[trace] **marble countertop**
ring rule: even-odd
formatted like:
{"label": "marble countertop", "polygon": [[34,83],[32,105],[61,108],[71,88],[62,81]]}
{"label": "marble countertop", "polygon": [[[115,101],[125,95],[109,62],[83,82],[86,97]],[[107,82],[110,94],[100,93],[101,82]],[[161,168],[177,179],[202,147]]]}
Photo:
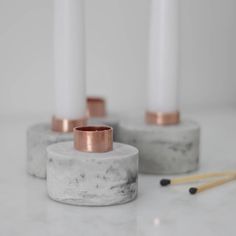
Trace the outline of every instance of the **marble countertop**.
{"label": "marble countertop", "polygon": [[[28,236],[78,236],[89,235],[104,236],[130,236],[134,235],[143,236],[161,235],[168,236],[202,235],[211,236],[231,235],[235,236],[236,232],[235,218],[236,206],[236,181],[215,189],[193,196],[187,194],[188,186],[161,188],[159,182],[160,177],[140,175],[139,180],[139,196],[137,200],[126,205],[107,207],[78,207],[60,204],[49,199],[46,192],[45,181],[31,177],[25,172],[26,158],[25,132],[28,125],[33,123],[41,118],[36,118],[12,116],[0,116],[0,145],[1,149],[0,182],[0,235],[5,236],[23,235]],[[207,112],[199,112],[187,116],[192,117],[202,125],[202,147],[200,172],[226,170],[230,170],[236,167],[236,107],[235,111],[231,109],[227,110]]]}

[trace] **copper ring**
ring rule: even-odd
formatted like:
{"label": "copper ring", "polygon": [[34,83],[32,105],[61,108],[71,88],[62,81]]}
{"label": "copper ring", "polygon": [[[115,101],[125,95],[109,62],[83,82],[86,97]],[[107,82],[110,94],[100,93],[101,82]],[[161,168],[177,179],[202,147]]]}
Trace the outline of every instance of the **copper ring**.
{"label": "copper ring", "polygon": [[147,124],[158,125],[171,125],[178,124],[180,121],[180,114],[177,110],[176,112],[165,113],[159,112],[147,112],[146,115],[146,122]]}
{"label": "copper ring", "polygon": [[84,152],[102,153],[112,151],[113,147],[113,130],[111,127],[105,126],[87,126],[83,127],[80,127],[74,128],[74,145],[75,149]]}
{"label": "copper ring", "polygon": [[73,132],[73,129],[76,127],[81,126],[85,126],[87,123],[87,118],[83,118],[76,120],[61,119],[57,118],[54,116],[52,119],[52,130],[56,132],[66,133]]}
{"label": "copper ring", "polygon": [[87,100],[87,112],[88,117],[105,117],[106,115],[106,104],[105,99],[98,97],[88,97]]}

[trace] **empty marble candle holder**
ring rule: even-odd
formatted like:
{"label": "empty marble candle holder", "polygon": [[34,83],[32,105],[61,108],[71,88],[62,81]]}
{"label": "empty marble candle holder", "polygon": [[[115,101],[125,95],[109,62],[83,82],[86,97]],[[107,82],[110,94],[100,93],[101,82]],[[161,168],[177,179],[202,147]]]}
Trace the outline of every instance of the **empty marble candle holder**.
{"label": "empty marble candle holder", "polygon": [[137,195],[138,187],[138,150],[134,147],[125,144],[117,143],[113,143],[113,135],[112,128],[104,126],[96,127],[92,125],[87,127],[75,128],[74,133],[74,142],[66,142],[54,144],[47,148],[48,157],[47,174],[47,187],[50,198],[63,203],[84,206],[106,206],[126,203],[135,199]]}
{"label": "empty marble candle holder", "polygon": [[[118,141],[132,145],[138,148],[140,160],[140,172],[148,174],[163,174],[168,175],[177,174],[181,174],[193,171],[197,169],[199,164],[200,144],[200,128],[198,124],[192,121],[184,120],[178,123],[178,114],[174,117],[168,117],[172,119],[159,119],[159,122],[163,124],[168,123],[168,125],[161,125],[151,124],[152,119],[147,122],[135,120],[123,122],[119,125]],[[176,124],[170,125],[171,121]]]}
{"label": "empty marble candle holder", "polygon": [[73,128],[79,125],[86,125],[86,120],[84,119],[71,121],[67,120],[62,120],[54,118],[52,124],[46,123],[37,124],[30,127],[27,131],[27,170],[29,174],[39,178],[46,178],[47,151],[46,150],[49,145],[60,142],[66,141],[73,140]]}
{"label": "empty marble candle holder", "polygon": [[89,118],[88,123],[90,125],[103,125],[108,126],[113,128],[113,137],[115,142],[117,140],[117,136],[119,121],[116,117],[111,115],[107,115],[106,106],[106,100],[100,97],[88,97],[87,100],[87,114]]}

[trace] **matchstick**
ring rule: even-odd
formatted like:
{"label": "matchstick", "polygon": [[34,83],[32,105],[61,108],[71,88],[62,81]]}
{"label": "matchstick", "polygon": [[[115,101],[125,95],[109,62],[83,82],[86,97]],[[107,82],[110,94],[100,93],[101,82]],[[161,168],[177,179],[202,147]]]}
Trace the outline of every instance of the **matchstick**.
{"label": "matchstick", "polygon": [[223,172],[210,173],[195,175],[183,177],[176,178],[170,179],[163,179],[160,181],[160,185],[163,186],[174,185],[186,183],[194,182],[199,180],[211,178],[216,177],[231,176],[236,174],[236,171],[227,171]]}
{"label": "matchstick", "polygon": [[232,176],[225,178],[221,179],[205,184],[201,185],[197,187],[193,187],[189,189],[190,194],[194,195],[194,194],[202,192],[219,186],[235,180],[236,180],[236,175],[232,175]]}

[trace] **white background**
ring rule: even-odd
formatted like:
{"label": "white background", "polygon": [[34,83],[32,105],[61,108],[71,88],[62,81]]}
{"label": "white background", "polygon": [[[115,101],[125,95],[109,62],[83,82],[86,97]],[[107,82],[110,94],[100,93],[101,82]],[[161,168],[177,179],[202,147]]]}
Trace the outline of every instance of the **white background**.
{"label": "white background", "polygon": [[[103,95],[109,100],[109,110],[115,112],[144,111],[146,104],[147,58],[148,39],[149,7],[150,2],[146,0],[85,0],[86,4],[87,71],[87,87],[89,95]],[[51,114],[53,109],[52,56],[52,24],[53,4],[52,0],[0,0],[0,113],[5,114],[26,113],[26,112]],[[234,106],[236,99],[236,67],[235,63],[236,55],[236,0],[181,0],[181,68],[182,74],[181,97],[181,105],[183,110],[194,109],[205,109],[222,106]]]}

